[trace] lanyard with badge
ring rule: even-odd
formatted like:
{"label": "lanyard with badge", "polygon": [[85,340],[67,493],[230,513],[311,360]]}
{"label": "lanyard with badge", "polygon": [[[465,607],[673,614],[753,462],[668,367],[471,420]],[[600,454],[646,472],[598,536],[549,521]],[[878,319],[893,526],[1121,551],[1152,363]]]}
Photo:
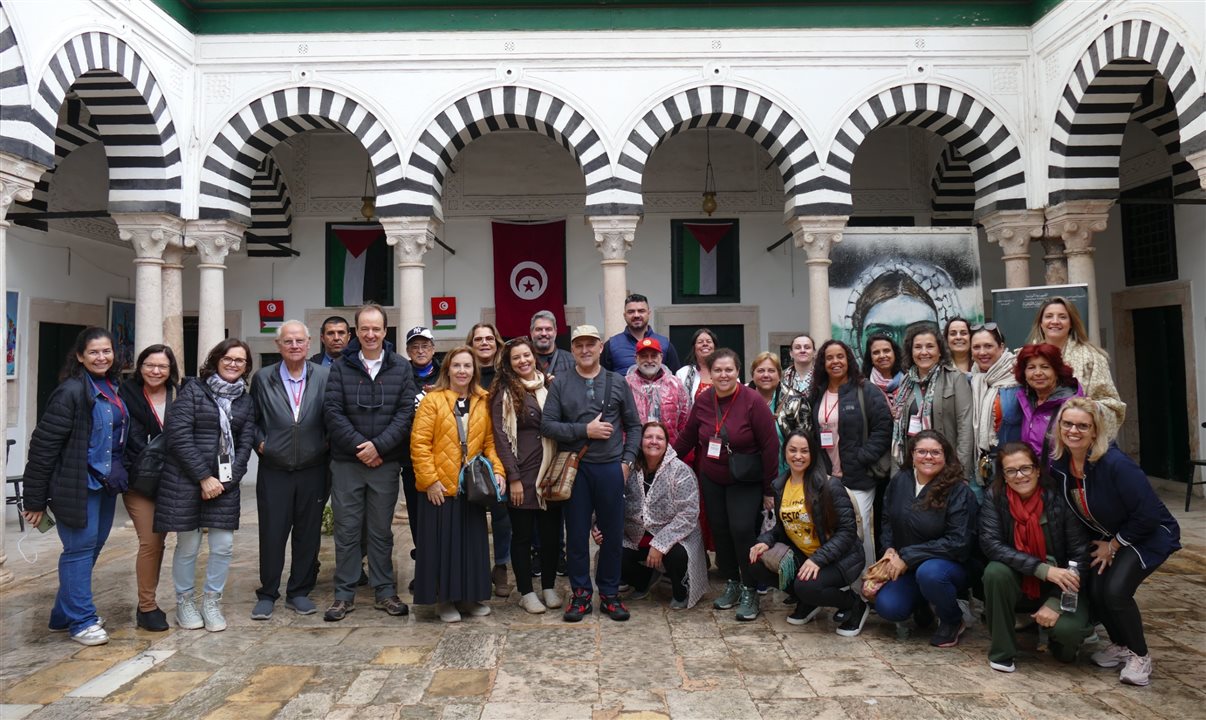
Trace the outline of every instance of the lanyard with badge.
{"label": "lanyard with badge", "polygon": [[[302,378],[298,380],[293,380],[290,376],[289,380],[290,388],[289,393],[291,400],[291,407],[295,422],[299,419],[302,401],[307,377],[307,373],[303,370]],[[296,393],[292,388],[296,387]]]}
{"label": "lanyard with badge", "polygon": [[[833,449],[835,446],[835,439],[833,430],[834,426],[832,418],[840,403],[840,399],[837,393],[825,392],[822,397],[820,442],[823,449]],[[832,393],[833,401],[829,406],[827,411],[825,407],[825,401]]]}
{"label": "lanyard with badge", "polygon": [[715,411],[715,415],[718,419],[715,424],[715,434],[709,439],[707,449],[707,458],[714,460],[719,460],[721,455],[721,449],[726,444],[722,438],[721,433],[728,414],[736,403],[736,394],[734,394],[729,406],[722,415],[720,410],[719,397],[714,393],[713,398]]}
{"label": "lanyard with badge", "polygon": [[921,432],[925,427],[923,415],[924,401],[919,382],[913,389],[917,412],[909,416],[908,435],[911,437]]}
{"label": "lanyard with badge", "polygon": [[104,388],[97,384],[94,380],[90,380],[93,386],[105,399],[110,405],[118,410],[121,433],[120,441],[123,446],[125,442],[125,437],[128,425],[125,421],[127,414],[125,406],[118,393],[106,379],[104,383],[109,389],[112,394],[106,393]]}

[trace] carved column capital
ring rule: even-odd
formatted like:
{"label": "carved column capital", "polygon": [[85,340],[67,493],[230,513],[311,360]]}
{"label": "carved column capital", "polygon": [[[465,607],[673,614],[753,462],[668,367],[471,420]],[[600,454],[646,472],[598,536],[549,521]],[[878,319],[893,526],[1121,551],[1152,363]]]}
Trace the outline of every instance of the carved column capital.
{"label": "carved column capital", "polygon": [[1197,171],[1200,185],[1203,189],[1206,189],[1206,149],[1202,149],[1185,157],[1186,161]]}
{"label": "carved column capital", "polygon": [[641,216],[593,216],[586,218],[593,229],[596,248],[603,256],[603,265],[612,264],[627,263],[626,256],[631,249],[634,242],[636,229],[641,220]]}
{"label": "carved column capital", "polygon": [[1000,246],[1005,260],[1021,257],[1029,258],[1029,242],[1043,237],[1045,221],[1044,211],[1039,209],[1003,210],[987,214],[980,218],[980,224],[984,227],[988,241]]}
{"label": "carved column capital", "polygon": [[191,220],[186,223],[184,231],[184,243],[186,248],[195,249],[201,262],[199,267],[213,267],[224,268],[226,259],[229,253],[239,250],[246,226],[231,220]]}
{"label": "carved column capital", "polygon": [[135,264],[162,264],[165,249],[170,243],[178,242],[185,222],[181,218],[161,213],[113,213],[112,218],[117,227],[120,240],[131,244],[135,253]]}
{"label": "carved column capital", "polygon": [[1077,200],[1062,203],[1047,208],[1045,214],[1047,222],[1048,233],[1062,239],[1065,247],[1065,254],[1069,256],[1093,253],[1092,243],[1093,235],[1105,230],[1108,224],[1108,214],[1114,200]]}
{"label": "carved column capital", "polygon": [[788,219],[787,224],[792,234],[795,246],[805,251],[807,256],[806,265],[830,265],[829,256],[833,246],[842,241],[845,227],[849,216],[796,216]]}
{"label": "carved column capital", "polygon": [[186,251],[185,248],[183,235],[181,234],[169,240],[164,249],[162,260],[165,269],[174,269],[179,270],[183,269],[183,258]]}
{"label": "carved column capital", "polygon": [[394,247],[399,267],[423,267],[422,257],[435,246],[434,240],[442,224],[437,218],[424,216],[409,216],[405,217],[377,218],[386,233],[387,244]]}
{"label": "carved column capital", "polygon": [[14,201],[27,202],[31,200],[34,186],[48,168],[5,152],[0,152],[0,222],[4,222],[8,211]]}

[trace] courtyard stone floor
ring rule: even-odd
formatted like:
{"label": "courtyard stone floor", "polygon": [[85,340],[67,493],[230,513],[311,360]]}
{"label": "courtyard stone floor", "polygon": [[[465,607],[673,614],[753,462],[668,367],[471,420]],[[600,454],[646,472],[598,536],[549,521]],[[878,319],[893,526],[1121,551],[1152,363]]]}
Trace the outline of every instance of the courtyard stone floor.
{"label": "courtyard stone floor", "polygon": [[[321,611],[331,601],[332,539],[324,537],[320,583],[313,596],[321,612],[304,618],[278,604],[271,621],[249,620],[258,574],[254,485],[244,485],[243,518],[224,602],[229,628],[221,633],[178,630],[152,634],[133,627],[135,538],[119,502],[114,531],[95,571],[96,602],[113,640],[105,646],[85,648],[45,629],[56,586],[57,536],[30,533],[23,542],[10,510],[6,549],[15,580],[0,592],[0,718],[168,718],[253,720],[263,718],[593,719],[629,718],[740,719],[869,718],[1206,718],[1202,668],[1206,655],[1206,501],[1198,499],[1192,512],[1184,514],[1182,494],[1162,493],[1182,524],[1184,548],[1143,584],[1138,596],[1156,669],[1147,689],[1121,685],[1116,671],[1092,667],[1084,650],[1075,666],[1063,666],[1036,649],[1037,633],[1024,633],[1017,674],[1003,675],[986,666],[987,633],[982,623],[970,628],[957,649],[931,649],[926,632],[899,639],[896,627],[873,615],[860,638],[839,638],[827,614],[805,627],[787,625],[787,608],[775,592],[763,600],[764,614],[754,622],[736,623],[731,612],[710,609],[718,584],[694,610],[669,611],[667,585],[657,586],[652,599],[629,603],[632,621],[620,624],[594,614],[578,625],[564,624],[559,613],[531,616],[517,606],[517,595],[491,601],[492,615],[446,626],[429,607],[412,608],[410,617],[394,618],[372,608],[372,591],[362,587],[355,612],[339,623],[323,623]],[[412,577],[409,532],[396,523],[396,565],[402,589]],[[170,540],[158,600],[171,619]]]}

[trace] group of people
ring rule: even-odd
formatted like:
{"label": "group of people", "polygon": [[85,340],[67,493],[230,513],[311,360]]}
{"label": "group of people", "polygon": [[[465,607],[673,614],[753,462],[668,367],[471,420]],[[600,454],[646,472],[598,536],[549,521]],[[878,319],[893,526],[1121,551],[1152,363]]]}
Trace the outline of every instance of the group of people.
{"label": "group of people", "polygon": [[[397,617],[410,611],[397,592],[391,522],[400,489],[404,493],[414,550],[413,600],[448,622],[490,614],[489,596],[510,594],[509,564],[523,610],[536,614],[556,607],[570,623],[598,610],[618,622],[666,576],[672,609],[692,608],[708,590],[709,550],[725,586],[712,605],[748,622],[760,614],[760,595],[772,586],[785,591],[792,624],[805,624],[832,607],[838,635],[857,637],[873,608],[884,620],[936,627],[930,644],[954,647],[965,628],[969,595],[983,599],[993,669],[1012,673],[1017,650],[1015,615],[1023,611],[1048,632],[1054,656],[1073,661],[1094,620],[1104,623],[1112,643],[1091,658],[1102,667],[1122,666],[1122,682],[1148,684],[1152,665],[1134,595],[1138,586],[1179,544],[1179,529],[1138,466],[1111,443],[1124,413],[1103,352],[1090,342],[1072,303],[1056,297],[1040,308],[1029,342],[1014,353],[997,327],[950,318],[943,330],[925,323],[907,330],[903,352],[890,335],[872,335],[860,358],[846,342],[796,337],[786,370],[773,352],[757,354],[742,385],[740,358],[705,327],[697,331],[681,365],[671,340],[651,330],[646,297],[626,298],[624,331],[606,340],[591,324],[572,328],[569,353],[556,347],[557,323],[552,312],[536,313],[528,335],[504,341],[492,324],[479,323],[437,362],[433,333],[420,326],[406,332],[403,357],[386,339],[386,311],[371,304],[322,324],[322,350],[308,359],[311,337],[304,323],[286,320],[277,332],[280,361],[253,373],[250,349],[240,339],[226,339],[210,350],[196,378],[182,383],[176,357],[164,344],[144,348],[128,381],[115,377],[112,337],[100,327],[83,331],[30,442],[24,514],[36,526],[53,509],[63,547],[50,628],[89,646],[109,639],[91,597],[91,570],[110,530],[119,493],[139,537],[137,625],[155,632],[169,627],[155,600],[166,532],[178,533],[171,569],[180,628],[225,629],[221,603],[240,515],[239,489],[252,452],[257,453],[260,581],[252,619],[269,619],[279,597],[287,543],[292,557],[284,605],[298,614],[314,614],[322,509],[331,502],[335,548],[334,597],[323,618],[335,623],[354,610],[358,585],[371,585],[375,608]],[[577,473],[568,500],[549,500],[542,483],[567,452],[575,454]],[[474,461],[490,467],[498,502],[470,502],[463,478]],[[203,536],[210,546],[201,595],[196,594],[196,561]],[[558,571],[569,576],[568,602],[555,588]],[[593,582],[590,573],[591,541],[599,545]]]}

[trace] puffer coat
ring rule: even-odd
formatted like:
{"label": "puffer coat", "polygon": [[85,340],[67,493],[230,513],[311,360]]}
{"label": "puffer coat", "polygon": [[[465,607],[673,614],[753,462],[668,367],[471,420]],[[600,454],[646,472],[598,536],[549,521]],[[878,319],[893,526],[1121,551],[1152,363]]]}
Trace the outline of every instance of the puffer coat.
{"label": "puffer coat", "polygon": [[231,404],[231,430],[236,444],[232,460],[233,484],[217,497],[209,500],[201,500],[200,482],[208,477],[218,477],[218,457],[221,435],[218,406],[204,381],[195,380],[185,384],[167,414],[164,431],[167,436],[168,450],[156,500],[154,532],[179,532],[207,528],[234,530],[239,526],[240,504],[240,482],[245,474],[255,435],[254,408],[250,393],[245,392]]}
{"label": "puffer coat", "polygon": [[[833,503],[838,526],[830,529],[824,527],[823,510],[810,501],[809,505],[814,507],[814,527],[821,545],[810,558],[821,568],[836,564],[846,584],[854,583],[862,573],[865,565],[865,558],[862,544],[858,536],[858,522],[852,502],[840,479],[822,473],[810,474],[804,479],[807,484],[805,496],[819,503],[822,491],[820,483],[826,484]],[[779,542],[795,548],[780,519],[780,512],[785,486],[791,476],[786,473],[777,478],[773,486],[775,502],[774,511],[775,525],[769,530],[759,535],[756,541],[771,546]]]}
{"label": "puffer coat", "polygon": [[[445,497],[454,497],[458,494],[459,474],[462,464],[462,454],[455,411],[458,394],[451,389],[431,391],[423,398],[415,415],[410,442],[410,450],[416,478],[416,490],[424,492],[436,482],[442,484]],[[495,450],[494,437],[487,392],[475,387],[470,397],[467,428],[467,454],[470,458],[480,453],[490,461],[501,487],[505,487],[505,469]]]}
{"label": "puffer coat", "polygon": [[85,528],[87,523],[88,471],[87,453],[91,431],[93,399],[87,391],[87,381],[82,378],[68,378],[53,391],[41,418],[31,436],[27,462],[24,472],[23,506],[27,511],[40,512],[50,507],[57,521],[71,528]]}

